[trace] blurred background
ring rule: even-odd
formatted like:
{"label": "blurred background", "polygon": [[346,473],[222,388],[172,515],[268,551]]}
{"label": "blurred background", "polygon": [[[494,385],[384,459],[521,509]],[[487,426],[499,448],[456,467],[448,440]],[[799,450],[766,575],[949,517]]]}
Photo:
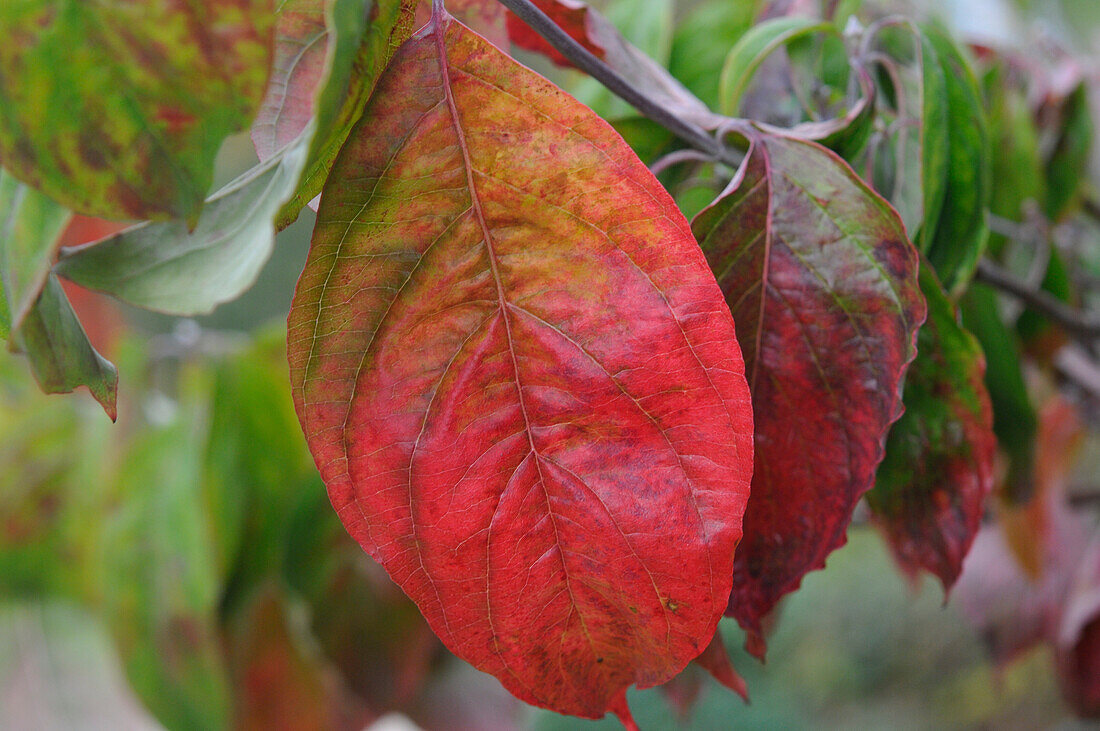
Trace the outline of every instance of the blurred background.
{"label": "blurred background", "polygon": [[[533,709],[511,698],[496,681],[448,655],[409,601],[344,533],[307,452],[290,399],[284,345],[286,313],[307,249],[314,215],[308,210],[278,238],[275,255],[250,292],[206,317],[182,320],[140,311],[74,288],[69,292],[97,348],[120,367],[119,421],[113,425],[89,396],[43,397],[17,356],[0,354],[0,650],[0,728],[207,729],[320,729],[327,728],[530,729],[618,728],[616,721],[586,722]],[[881,537],[859,513],[847,543],[782,606],[765,667],[747,656],[737,624],[724,619],[721,629],[751,692],[750,706],[692,667],[670,687],[630,693],[631,707],[643,729],[818,728],[1084,728],[1063,700],[1049,645],[991,655],[1000,645],[930,578],[912,584],[900,575]],[[751,21],[752,2],[733,0],[594,1],[636,45],[667,65],[708,102],[708,76]],[[1065,47],[1089,64],[1100,47],[1100,3],[1095,0],[921,0],[917,12],[942,15],[962,34],[989,43]],[[539,67],[618,124],[643,155],[661,146],[623,106],[588,79]],[[1084,426],[1065,480],[1094,482],[1100,451]],[[222,183],[255,162],[247,136],[228,142],[219,162]],[[690,216],[714,195],[707,185],[683,185],[676,198]],[[87,221],[76,221],[67,244],[96,237]],[[905,11],[914,3],[890,2]]]}

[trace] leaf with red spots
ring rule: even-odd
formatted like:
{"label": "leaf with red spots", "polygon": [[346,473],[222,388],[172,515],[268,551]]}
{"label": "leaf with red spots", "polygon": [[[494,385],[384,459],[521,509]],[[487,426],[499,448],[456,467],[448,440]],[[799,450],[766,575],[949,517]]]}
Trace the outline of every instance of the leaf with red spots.
{"label": "leaf with red spots", "polygon": [[29,0],[0,3],[0,116],[0,158],[14,175],[79,213],[117,219],[182,218],[195,222],[212,181],[214,158],[225,136],[247,127],[263,97],[269,71],[274,20],[273,0],[109,2],[86,3],[75,0]]}
{"label": "leaf with red spots", "polygon": [[906,378],[904,393],[905,413],[891,430],[883,461],[878,470],[875,489],[868,494],[868,502],[886,535],[901,568],[914,579],[921,568],[936,574],[948,590],[954,583],[981,523],[985,498],[993,488],[996,439],[992,430],[992,409],[984,381],[984,356],[977,340],[960,326],[955,310],[928,264],[923,264],[920,273],[920,283],[928,304],[928,319],[918,334],[918,356]]}
{"label": "leaf with red spots", "polygon": [[917,279],[917,256],[896,213],[835,155],[818,144],[745,127],[751,146],[748,157],[726,193],[696,218],[692,225],[735,317],[742,342],[755,413],[756,464],[742,542],[738,549],[728,612],[748,630],[754,654],[763,655],[762,621],[781,597],[797,588],[806,572],[823,567],[826,556],[842,544],[856,502],[872,485],[889,427],[902,411],[898,386],[913,355],[915,335],[926,314]]}
{"label": "leaf with red spots", "polygon": [[448,647],[528,702],[587,718],[625,710],[625,688],[662,684],[704,650],[725,607],[752,467],[751,407],[732,319],[676,205],[608,124],[442,12],[398,51],[331,175],[289,321],[289,356],[296,407],[313,454],[345,527],[413,599]]}

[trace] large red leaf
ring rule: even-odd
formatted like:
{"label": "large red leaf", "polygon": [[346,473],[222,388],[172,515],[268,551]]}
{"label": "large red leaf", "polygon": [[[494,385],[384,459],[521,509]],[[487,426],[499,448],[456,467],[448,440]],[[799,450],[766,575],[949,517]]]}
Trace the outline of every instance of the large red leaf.
{"label": "large red leaf", "polygon": [[310,254],[289,318],[289,354],[296,405],[309,443],[343,524],[416,602],[447,646],[528,702],[588,718],[625,710],[625,688],[663,683],[704,650],[725,607],[752,467],[751,407],[732,319],[682,216],[670,198],[612,128],[583,106],[442,13],[398,51],[327,183]]}
{"label": "large red leaf", "polygon": [[917,256],[896,213],[834,154],[812,142],[765,133],[753,127],[743,130],[753,141],[746,162],[727,192],[694,220],[693,227],[738,323],[756,415],[756,466],[728,611],[749,633],[751,650],[763,655],[762,620],[782,596],[797,588],[806,572],[823,566],[827,555],[842,544],[856,501],[871,487],[889,426],[900,414],[899,382],[915,352],[914,340],[926,310],[917,282]]}
{"label": "large red leaf", "polygon": [[914,579],[922,568],[940,577],[946,591],[955,583],[966,555],[980,527],[986,498],[993,489],[996,439],[992,430],[992,406],[984,383],[985,359],[978,341],[959,324],[956,311],[929,265],[920,270],[920,283],[927,299],[929,316],[918,335],[919,354],[907,376],[904,393],[905,414],[891,429],[883,462],[878,469],[875,489],[868,494],[868,502],[885,535],[902,570]]}

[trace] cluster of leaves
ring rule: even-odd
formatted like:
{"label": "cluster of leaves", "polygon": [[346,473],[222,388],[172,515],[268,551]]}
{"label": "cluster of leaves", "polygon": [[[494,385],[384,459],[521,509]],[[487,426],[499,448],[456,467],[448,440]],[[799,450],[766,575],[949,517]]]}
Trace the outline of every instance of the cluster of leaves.
{"label": "cluster of leaves", "polygon": [[[1066,339],[1035,311],[1009,324],[976,272],[1041,262],[1043,297],[1072,301],[1069,258],[987,224],[1021,221],[1044,231],[1074,222],[1084,207],[1091,130],[1084,77],[1037,68],[1010,53],[960,47],[943,28],[841,3],[702,3],[670,38],[671,2],[643,13],[624,0],[611,19],[640,18],[641,51],[612,22],[577,0],[449,0],[353,0],[121,5],[36,0],[0,8],[0,273],[3,331],[49,393],[87,386],[114,419],[118,372],[91,345],[57,277],[153,310],[182,315],[206,312],[249,288],[271,252],[275,233],[311,204],[318,218],[288,323],[290,376],[296,414],[342,525],[412,599],[443,644],[528,703],[591,719],[612,711],[631,726],[625,689],[666,684],[694,660],[743,693],[715,630],[722,614],[737,618],[759,658],[778,603],[839,546],[863,495],[905,573],[933,572],[949,589],[959,576],[1006,457],[998,498],[1008,509],[1042,511],[1037,419],[1024,376],[1024,357],[1051,372]],[[1071,698],[1083,713],[1100,713],[1095,684],[1100,607],[1068,608],[1058,595],[1058,629]],[[241,654],[262,654],[289,632],[289,614],[277,595],[260,594],[239,624]],[[247,127],[261,163],[204,200],[220,142]],[[145,221],[77,247],[64,238],[77,215]],[[561,79],[574,96],[515,61],[513,54],[590,73]],[[315,565],[298,567],[315,590],[324,590],[326,553],[318,550]],[[238,501],[214,507],[212,527],[243,519]],[[248,446],[227,434],[214,450],[230,462]],[[1034,529],[1027,547],[1060,545],[1059,533]],[[198,578],[180,602],[212,602]],[[109,591],[133,613],[157,603]],[[606,90],[620,94],[651,119],[637,118]],[[169,472],[182,475],[202,462],[183,459]],[[154,546],[160,527],[134,524]],[[186,620],[168,633],[209,631]],[[209,479],[234,481],[231,463]],[[286,670],[306,658],[272,660]],[[191,518],[173,529],[201,529]]]}

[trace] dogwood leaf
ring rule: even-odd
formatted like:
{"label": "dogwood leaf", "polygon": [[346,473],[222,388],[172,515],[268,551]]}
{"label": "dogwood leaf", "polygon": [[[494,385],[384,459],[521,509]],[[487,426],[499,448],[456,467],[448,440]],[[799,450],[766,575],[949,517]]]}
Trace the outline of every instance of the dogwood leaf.
{"label": "dogwood leaf", "polygon": [[525,69],[440,10],[395,56],[331,175],[289,321],[288,347],[296,406],[310,446],[343,524],[416,603],[447,646],[527,702],[579,716],[626,715],[625,688],[664,683],[707,647],[727,601],[752,463],[750,404],[731,316],[676,205],[608,124],[546,81]]}

